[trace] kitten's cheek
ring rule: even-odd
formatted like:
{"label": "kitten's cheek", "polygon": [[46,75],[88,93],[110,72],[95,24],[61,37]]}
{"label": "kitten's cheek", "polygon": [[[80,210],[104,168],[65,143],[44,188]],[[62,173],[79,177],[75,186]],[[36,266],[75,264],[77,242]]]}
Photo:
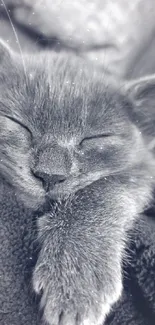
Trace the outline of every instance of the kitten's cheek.
{"label": "kitten's cheek", "polygon": [[45,203],[45,197],[44,192],[42,193],[41,191],[37,191],[37,195],[34,195],[29,192],[30,193],[19,192],[19,199],[24,203],[25,207],[30,208],[35,210],[36,209],[37,209]]}
{"label": "kitten's cheek", "polygon": [[24,204],[26,207],[30,208],[35,209],[44,204],[45,200],[45,192],[42,186],[42,183],[38,181],[35,180],[31,175],[27,169],[22,169],[20,175],[18,175],[17,182],[17,191],[19,198]]}

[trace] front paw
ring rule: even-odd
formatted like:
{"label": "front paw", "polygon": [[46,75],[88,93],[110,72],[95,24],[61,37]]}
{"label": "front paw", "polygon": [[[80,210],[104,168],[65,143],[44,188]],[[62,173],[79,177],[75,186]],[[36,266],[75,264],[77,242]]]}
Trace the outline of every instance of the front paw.
{"label": "front paw", "polygon": [[58,284],[57,289],[56,287],[45,266],[40,266],[35,271],[33,280],[35,290],[39,293],[39,288],[42,292],[41,307],[43,310],[43,317],[47,324],[52,325],[103,325],[106,317],[109,313],[111,307],[120,297],[122,289],[122,283],[117,283],[115,290],[109,294],[105,294],[104,290],[96,292],[96,287],[90,294],[90,289],[88,289],[88,293],[79,291],[77,286],[76,291],[71,288],[65,286],[65,289]]}
{"label": "front paw", "polygon": [[33,285],[36,293],[42,294],[41,303],[41,308],[43,311],[43,317],[46,323],[50,325],[103,325],[105,319],[114,303],[120,298],[122,290],[122,283],[119,277],[113,282],[113,277],[111,280],[107,278],[107,283],[101,283],[97,274],[94,273],[90,274],[86,268],[84,273],[80,271],[77,266],[68,264],[66,260],[66,268],[65,271],[61,264],[55,265],[52,262],[52,257],[50,263],[48,263],[46,252],[44,251],[42,257],[40,257],[35,269],[33,276]]}
{"label": "front paw", "polygon": [[41,308],[43,311],[43,317],[46,323],[50,325],[102,325],[113,304],[119,299],[122,289],[121,262],[120,243],[111,239],[108,246],[104,244],[105,237],[98,237],[96,232],[88,233],[88,229],[84,232],[77,232],[77,228],[71,229],[66,227],[64,232],[64,226],[63,222],[53,218],[52,228],[51,225],[51,219],[45,215],[39,221],[39,240],[41,245],[41,249],[39,254],[37,263],[34,270],[33,277],[33,286],[36,293],[41,294]]}

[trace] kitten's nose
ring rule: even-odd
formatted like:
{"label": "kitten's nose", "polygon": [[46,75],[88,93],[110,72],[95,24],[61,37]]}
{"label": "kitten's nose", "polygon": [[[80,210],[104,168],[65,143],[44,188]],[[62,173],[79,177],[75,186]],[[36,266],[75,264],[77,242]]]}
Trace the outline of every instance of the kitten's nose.
{"label": "kitten's nose", "polygon": [[50,191],[54,186],[54,185],[65,181],[66,177],[65,175],[57,174],[50,175],[47,173],[39,171],[35,171],[34,175],[42,180],[43,184],[43,186],[46,192]]}

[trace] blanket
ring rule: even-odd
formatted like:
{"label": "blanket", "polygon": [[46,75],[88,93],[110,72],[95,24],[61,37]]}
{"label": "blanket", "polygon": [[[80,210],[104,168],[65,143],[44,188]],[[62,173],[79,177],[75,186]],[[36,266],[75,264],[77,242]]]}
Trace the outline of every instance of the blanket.
{"label": "blanket", "polygon": [[34,221],[32,212],[27,210],[16,200],[16,196],[12,188],[11,188],[0,179],[0,325],[38,325],[38,318],[37,303],[36,299],[31,291],[31,271],[33,266],[34,260],[33,256],[34,252],[33,244],[35,240]]}

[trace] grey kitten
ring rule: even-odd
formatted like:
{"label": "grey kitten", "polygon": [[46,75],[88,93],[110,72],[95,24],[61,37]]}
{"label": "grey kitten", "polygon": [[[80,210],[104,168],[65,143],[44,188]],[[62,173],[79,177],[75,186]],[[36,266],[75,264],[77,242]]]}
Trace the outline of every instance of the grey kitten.
{"label": "grey kitten", "polygon": [[30,57],[26,55],[22,58],[10,50],[2,41],[0,47],[0,173],[14,189],[19,200],[36,210],[45,208],[46,212],[38,219],[38,243],[40,251],[32,282],[35,291],[42,294],[41,305],[43,309],[43,318],[49,325],[102,325],[112,306],[121,297],[122,285],[122,263],[128,228],[132,227],[134,220],[150,202],[154,183],[155,169],[153,152],[154,148],[155,96],[155,81],[154,77],[125,84],[121,90],[121,84],[106,80],[106,77],[76,57],[63,53],[59,55],[46,52]]}

